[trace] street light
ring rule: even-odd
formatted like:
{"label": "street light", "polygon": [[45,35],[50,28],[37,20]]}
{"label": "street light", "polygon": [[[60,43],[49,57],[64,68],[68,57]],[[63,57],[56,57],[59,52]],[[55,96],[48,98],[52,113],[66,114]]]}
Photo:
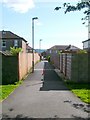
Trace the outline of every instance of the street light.
{"label": "street light", "polygon": [[40,39],[39,42],[39,49],[40,59],[41,61],[41,43],[42,39]]}
{"label": "street light", "polygon": [[32,74],[34,71],[34,20],[38,19],[38,17],[34,17],[33,19],[32,17]]}
{"label": "street light", "polygon": [[41,50],[41,43],[42,39],[40,39],[39,42],[39,50]]}

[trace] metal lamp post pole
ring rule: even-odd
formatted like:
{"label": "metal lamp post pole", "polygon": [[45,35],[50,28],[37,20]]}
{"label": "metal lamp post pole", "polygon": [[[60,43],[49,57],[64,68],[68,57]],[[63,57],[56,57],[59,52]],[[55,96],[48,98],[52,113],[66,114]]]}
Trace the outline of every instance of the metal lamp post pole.
{"label": "metal lamp post pole", "polygon": [[34,71],[34,20],[37,19],[38,19],[38,17],[34,17],[33,19],[32,17],[32,74]]}
{"label": "metal lamp post pole", "polygon": [[34,71],[34,19],[32,17],[32,74]]}
{"label": "metal lamp post pole", "polygon": [[39,50],[41,50],[41,43],[42,39],[40,39],[39,42]]}
{"label": "metal lamp post pole", "polygon": [[39,49],[40,59],[41,61],[41,43],[42,39],[40,39],[39,42]]}

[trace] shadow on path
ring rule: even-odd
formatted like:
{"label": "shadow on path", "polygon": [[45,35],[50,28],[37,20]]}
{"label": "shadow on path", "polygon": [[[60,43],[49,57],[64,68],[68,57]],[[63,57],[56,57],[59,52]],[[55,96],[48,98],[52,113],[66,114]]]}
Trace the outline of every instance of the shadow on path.
{"label": "shadow on path", "polygon": [[54,68],[50,63],[46,62],[44,64],[44,71],[43,80],[42,78],[43,83],[42,88],[41,86],[40,91],[44,91],[55,90],[68,90],[63,83],[61,78],[58,76],[54,70]]}
{"label": "shadow on path", "polygon": [[20,114],[18,115],[14,118],[9,118],[9,116],[8,115],[4,115],[2,119],[0,120],[90,120],[87,118],[78,117],[73,115],[72,114],[72,118],[59,118],[56,116],[53,118],[30,118],[27,116],[23,116],[23,114]]}

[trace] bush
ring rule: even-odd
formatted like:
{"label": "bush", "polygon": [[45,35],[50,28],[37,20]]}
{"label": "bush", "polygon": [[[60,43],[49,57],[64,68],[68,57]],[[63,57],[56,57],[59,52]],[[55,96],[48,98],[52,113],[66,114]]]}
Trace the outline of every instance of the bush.
{"label": "bush", "polygon": [[10,47],[10,51],[12,55],[16,56],[18,53],[22,51],[22,48],[20,48]]}
{"label": "bush", "polygon": [[87,53],[87,51],[85,50],[80,50],[76,53],[80,54]]}
{"label": "bush", "polygon": [[50,61],[50,57],[49,55],[47,59],[48,61],[49,63]]}

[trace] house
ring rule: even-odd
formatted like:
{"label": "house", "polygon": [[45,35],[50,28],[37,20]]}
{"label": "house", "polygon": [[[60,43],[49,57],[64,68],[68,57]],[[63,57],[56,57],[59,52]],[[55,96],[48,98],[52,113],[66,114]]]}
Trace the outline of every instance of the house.
{"label": "house", "polygon": [[69,45],[65,50],[65,51],[76,52],[80,50],[81,50],[81,49],[73,45]]}
{"label": "house", "polygon": [[60,59],[59,52],[65,51],[65,49],[69,46],[67,45],[56,45],[52,47],[47,50],[46,53],[47,58],[51,57],[50,58],[50,60],[56,68],[60,69],[60,61],[59,63]]}
{"label": "house", "polygon": [[26,52],[26,45],[27,41],[23,38],[17,35],[10,31],[6,31],[2,30],[4,31],[0,31],[0,49],[1,51],[5,51],[8,50],[9,52],[11,46],[12,47],[19,48],[19,47],[23,49],[24,52]]}
{"label": "house", "polygon": [[67,45],[56,45],[48,49],[47,50],[46,52],[47,54],[58,53],[58,51],[63,51],[69,46]]}
{"label": "house", "polygon": [[82,42],[83,44],[83,49],[89,51],[90,51],[90,39],[86,40]]}
{"label": "house", "polygon": [[45,52],[48,54],[54,54],[60,52],[71,51],[75,52],[81,49],[77,47],[72,45],[56,45],[50,48]]}
{"label": "house", "polygon": [[46,54],[47,58],[50,57],[50,61],[53,63],[56,68],[60,69],[60,52],[63,53],[68,53],[72,52],[70,53],[74,52],[74,53],[78,51],[79,50],[81,50],[77,47],[72,45],[56,45],[52,47],[46,51]]}

